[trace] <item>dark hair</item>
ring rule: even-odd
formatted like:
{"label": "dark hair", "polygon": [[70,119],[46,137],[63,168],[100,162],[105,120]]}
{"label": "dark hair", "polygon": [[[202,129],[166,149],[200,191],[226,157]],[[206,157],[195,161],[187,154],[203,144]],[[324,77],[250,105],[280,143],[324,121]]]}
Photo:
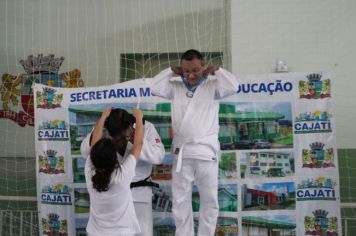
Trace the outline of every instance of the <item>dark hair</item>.
{"label": "dark hair", "polygon": [[181,59],[181,60],[185,60],[190,61],[194,59],[204,60],[204,59],[201,53],[198,51],[194,49],[189,49],[191,50],[188,50],[182,54]]}
{"label": "dark hair", "polygon": [[107,191],[109,189],[109,185],[113,171],[120,167],[117,157],[115,146],[111,139],[104,138],[101,139],[91,148],[90,157],[92,163],[95,168],[95,173],[92,177],[93,187],[99,192]]}
{"label": "dark hair", "polygon": [[134,116],[129,113],[125,110],[117,108],[111,111],[109,116],[106,119],[104,126],[108,131],[110,136],[113,137],[119,135],[126,129],[131,125],[135,124],[135,120]]}

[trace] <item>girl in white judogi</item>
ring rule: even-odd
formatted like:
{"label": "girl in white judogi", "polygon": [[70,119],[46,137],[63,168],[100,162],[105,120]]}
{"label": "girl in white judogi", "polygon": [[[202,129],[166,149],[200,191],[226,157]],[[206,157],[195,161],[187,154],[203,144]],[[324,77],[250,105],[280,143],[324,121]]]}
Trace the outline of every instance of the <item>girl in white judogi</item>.
{"label": "girl in white judogi", "polygon": [[193,181],[198,186],[200,197],[200,205],[198,235],[203,236],[214,236],[219,209],[217,196],[218,182],[218,159],[220,148],[218,139],[219,127],[218,113],[219,109],[219,99],[232,95],[238,90],[238,83],[236,77],[227,71],[217,66],[210,66],[204,69],[204,63],[203,58],[197,50],[188,50],[181,57],[180,67],[172,67],[164,70],[155,76],[151,84],[151,94],[172,100],[172,125],[174,134],[172,150],[174,155],[173,164],[174,169],[172,183],[173,206],[172,210],[176,226],[176,235],[183,236],[194,236],[194,227],[191,200]]}
{"label": "girl in white judogi", "polygon": [[[153,236],[152,194],[152,188],[158,185],[153,183],[150,177],[152,169],[152,164],[160,164],[164,158],[165,150],[158,133],[153,124],[146,120],[144,122],[144,139],[140,157],[136,164],[135,175],[132,180],[131,184],[131,188],[134,206],[141,230],[141,233],[134,235],[137,236]],[[133,146],[132,142],[133,138],[134,125],[135,121],[134,117],[125,110],[116,108],[112,110],[105,123],[103,131],[103,137],[114,140],[118,158],[119,158],[120,162],[125,160],[130,152]],[[92,132],[91,131],[81,143],[81,153],[84,159],[89,156],[91,146]]]}
{"label": "girl in white judogi", "polygon": [[86,229],[89,236],[113,236],[134,235],[140,232],[139,224],[136,216],[130,189],[130,184],[135,174],[136,159],[139,159],[143,143],[143,131],[142,112],[136,108],[133,113],[136,123],[133,147],[130,153],[122,164],[117,156],[115,145],[111,139],[103,138],[103,129],[106,118],[111,113],[111,107],[104,111],[93,132],[92,141],[92,146],[90,154],[90,158],[86,158],[85,171],[85,175],[87,187],[90,197],[90,212],[89,221]]}

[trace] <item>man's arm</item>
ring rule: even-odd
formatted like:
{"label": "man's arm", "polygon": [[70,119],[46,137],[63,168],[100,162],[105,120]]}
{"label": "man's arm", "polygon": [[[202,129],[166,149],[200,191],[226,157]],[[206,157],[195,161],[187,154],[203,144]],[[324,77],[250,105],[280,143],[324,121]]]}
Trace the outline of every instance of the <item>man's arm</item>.
{"label": "man's arm", "polygon": [[161,141],[160,137],[153,124],[149,122],[145,121],[145,129],[144,140],[142,149],[141,154],[141,160],[154,164],[160,164],[163,160],[165,155],[165,151],[164,146]]}
{"label": "man's arm", "polygon": [[154,77],[152,81],[150,82],[151,84],[151,93],[155,96],[163,97],[164,98],[171,99],[172,97],[172,86],[170,81],[170,77],[171,79],[175,73],[178,73],[178,71],[174,71],[172,66],[172,68],[168,68],[162,71]]}
{"label": "man's arm", "polygon": [[217,80],[216,97],[217,99],[221,99],[235,94],[237,93],[239,84],[237,79],[233,74],[222,68],[220,68],[215,71],[215,76]]}

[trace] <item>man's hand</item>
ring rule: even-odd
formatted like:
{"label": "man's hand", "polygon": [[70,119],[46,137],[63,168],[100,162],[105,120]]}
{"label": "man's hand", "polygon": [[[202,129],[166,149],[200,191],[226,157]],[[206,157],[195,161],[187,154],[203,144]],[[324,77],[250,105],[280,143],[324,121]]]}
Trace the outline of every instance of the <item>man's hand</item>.
{"label": "man's hand", "polygon": [[209,74],[215,75],[213,74],[215,74],[215,70],[216,72],[219,68],[219,66],[215,65],[210,65],[212,66],[208,66],[203,72],[203,76],[205,77]]}
{"label": "man's hand", "polygon": [[171,69],[174,73],[180,76],[183,76],[183,73],[181,67],[177,66],[172,66]]}

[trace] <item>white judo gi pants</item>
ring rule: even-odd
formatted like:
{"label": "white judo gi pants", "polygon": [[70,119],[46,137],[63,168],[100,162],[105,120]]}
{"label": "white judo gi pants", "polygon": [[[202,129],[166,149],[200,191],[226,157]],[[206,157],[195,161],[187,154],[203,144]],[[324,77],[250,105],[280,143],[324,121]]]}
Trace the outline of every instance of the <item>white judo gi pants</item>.
{"label": "white judo gi pants", "polygon": [[142,233],[136,234],[134,235],[136,236],[153,236],[153,227],[152,208],[152,204],[150,201],[149,203],[145,202],[134,202],[134,206],[136,215],[140,226],[141,232]]}
{"label": "white judo gi pants", "polygon": [[200,198],[199,223],[198,230],[198,236],[214,236],[219,210],[217,189],[218,191],[218,161],[209,161],[194,159],[189,159],[187,158],[182,160],[182,164],[181,171],[177,173],[176,168],[177,161],[175,157],[173,164],[172,192],[173,204],[172,211],[176,226],[176,236],[194,236],[194,224],[192,206],[192,192],[193,182],[198,187]]}

